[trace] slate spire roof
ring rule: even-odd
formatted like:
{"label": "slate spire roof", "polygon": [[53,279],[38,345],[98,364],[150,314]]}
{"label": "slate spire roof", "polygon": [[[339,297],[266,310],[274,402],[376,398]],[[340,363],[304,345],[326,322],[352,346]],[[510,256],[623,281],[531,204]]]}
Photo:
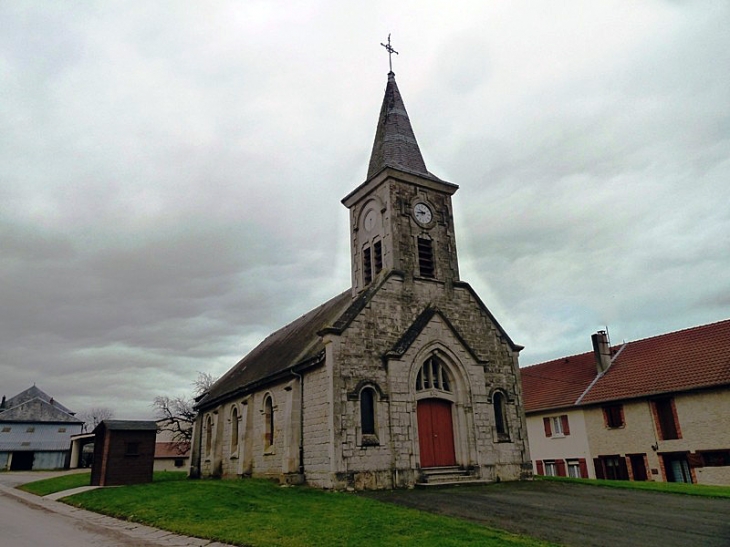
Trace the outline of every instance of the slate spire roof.
{"label": "slate spire roof", "polygon": [[414,173],[434,177],[427,170],[402,99],[395,80],[395,74],[390,72],[380,113],[368,170],[367,178],[370,179],[386,167],[391,167]]}

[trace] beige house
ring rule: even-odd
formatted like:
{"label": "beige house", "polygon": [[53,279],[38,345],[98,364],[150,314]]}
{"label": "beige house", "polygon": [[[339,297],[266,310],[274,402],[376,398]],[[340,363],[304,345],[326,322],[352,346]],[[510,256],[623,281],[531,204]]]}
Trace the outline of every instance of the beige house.
{"label": "beige house", "polygon": [[518,362],[520,347],[512,341],[468,283],[460,281],[451,197],[459,187],[428,173],[392,72],[388,78],[366,180],[341,201],[350,210],[351,287],[268,337],[219,380],[197,402],[198,415],[192,449],[191,476],[264,476],[290,482],[304,482],[321,487],[362,489],[408,487],[420,482],[516,480],[531,475]]}
{"label": "beige house", "polygon": [[686,482],[705,484],[730,484],[730,324],[728,320],[611,347],[605,332],[593,334],[593,352],[563,358],[522,369],[522,378],[530,444],[535,474],[611,479]]}

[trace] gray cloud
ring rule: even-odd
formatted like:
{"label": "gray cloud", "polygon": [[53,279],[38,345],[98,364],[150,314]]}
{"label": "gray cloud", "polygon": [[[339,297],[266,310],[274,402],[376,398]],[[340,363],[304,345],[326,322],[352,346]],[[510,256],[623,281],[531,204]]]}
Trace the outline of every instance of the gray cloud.
{"label": "gray cloud", "polygon": [[495,6],[374,2],[359,7],[327,2],[313,6],[275,3],[156,4],[92,3],[71,7],[28,2],[0,6],[0,389],[10,396],[35,383],[78,412],[94,406],[112,406],[120,417],[148,417],[154,395],[188,393],[199,369],[220,375],[265,336],[350,285],[347,215],[339,200],[364,179],[388,63],[378,44],[393,32],[395,72],[429,170],[462,186],[454,200],[462,277],[471,283],[523,351],[523,364],[589,349],[588,334],[607,324],[614,339],[633,339],[726,318],[730,292],[728,279],[730,136],[728,5],[720,1],[695,5],[662,1],[636,6],[603,1],[543,6],[519,2]]}

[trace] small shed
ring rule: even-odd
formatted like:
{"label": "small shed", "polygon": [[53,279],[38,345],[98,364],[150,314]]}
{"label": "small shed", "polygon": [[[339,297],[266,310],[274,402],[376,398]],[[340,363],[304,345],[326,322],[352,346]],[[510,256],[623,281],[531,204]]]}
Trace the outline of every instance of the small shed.
{"label": "small shed", "polygon": [[94,455],[91,478],[91,485],[98,486],[124,485],[151,482],[153,475],[155,445],[157,426],[155,421],[104,420],[95,428]]}

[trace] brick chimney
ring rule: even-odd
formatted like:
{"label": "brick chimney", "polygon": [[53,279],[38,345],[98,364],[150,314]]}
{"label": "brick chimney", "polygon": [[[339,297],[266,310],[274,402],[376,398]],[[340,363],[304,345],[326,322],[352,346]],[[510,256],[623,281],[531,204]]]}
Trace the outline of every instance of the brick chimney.
{"label": "brick chimney", "polygon": [[596,333],[591,336],[597,370],[599,374],[604,373],[609,367],[611,363],[611,356],[610,345],[607,332],[602,330]]}

